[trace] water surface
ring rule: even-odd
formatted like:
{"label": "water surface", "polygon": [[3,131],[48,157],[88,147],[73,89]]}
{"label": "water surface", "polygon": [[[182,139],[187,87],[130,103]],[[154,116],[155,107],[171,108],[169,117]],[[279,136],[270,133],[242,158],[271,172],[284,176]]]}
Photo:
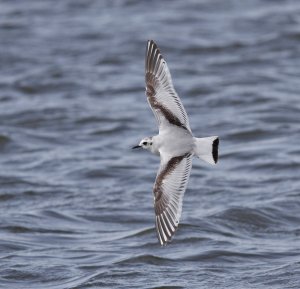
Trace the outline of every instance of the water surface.
{"label": "water surface", "polygon": [[[220,1],[136,1],[130,0],[108,1],[36,1],[2,1],[0,6],[0,287],[29,289],[100,288],[300,288],[300,147],[300,81],[300,3],[296,1]],[[145,152],[134,152],[129,149],[143,137],[156,134],[157,130],[154,118],[146,102],[144,91],[144,57],[147,38],[156,40],[169,65],[175,85],[190,117],[190,124],[196,136],[220,135],[220,163],[215,168],[195,159],[188,188],[184,200],[181,223],[172,243],[166,247],[160,247],[155,233],[152,188],[159,162],[158,158]]]}

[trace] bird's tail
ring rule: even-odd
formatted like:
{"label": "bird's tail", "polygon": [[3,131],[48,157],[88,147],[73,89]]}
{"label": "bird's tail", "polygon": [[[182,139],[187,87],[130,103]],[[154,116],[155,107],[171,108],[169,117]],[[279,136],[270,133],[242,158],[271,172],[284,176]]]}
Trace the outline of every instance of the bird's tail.
{"label": "bird's tail", "polygon": [[213,165],[217,163],[218,159],[218,152],[219,140],[218,136],[211,136],[213,137],[198,138],[194,138],[195,142],[194,152],[196,156],[205,161]]}

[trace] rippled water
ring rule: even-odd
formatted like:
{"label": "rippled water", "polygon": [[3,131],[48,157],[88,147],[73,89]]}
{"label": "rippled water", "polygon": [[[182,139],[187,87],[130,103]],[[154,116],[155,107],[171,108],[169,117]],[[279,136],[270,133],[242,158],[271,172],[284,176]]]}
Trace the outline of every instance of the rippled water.
{"label": "rippled water", "polygon": [[[221,1],[136,1],[132,0],[106,1],[87,0],[65,1],[36,0],[20,1],[2,0],[0,4],[0,223],[0,288],[7,288],[245,288],[300,288],[300,136],[300,1]],[[191,127],[196,136],[219,135],[221,140],[219,165],[211,167],[195,159],[187,192],[185,196],[181,223],[172,243],[166,247],[160,247],[155,234],[152,188],[159,162],[158,158],[145,152],[134,152],[129,149],[143,137],[157,133],[156,124],[144,96],[144,56],[147,38],[156,40],[169,64],[176,88],[190,116]]]}

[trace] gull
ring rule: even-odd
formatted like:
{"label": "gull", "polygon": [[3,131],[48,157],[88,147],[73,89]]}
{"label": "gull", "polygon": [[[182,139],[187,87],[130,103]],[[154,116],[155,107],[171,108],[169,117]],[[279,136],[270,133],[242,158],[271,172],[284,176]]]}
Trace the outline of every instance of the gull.
{"label": "gull", "polygon": [[158,124],[159,131],[158,135],[143,138],[135,148],[142,148],[148,150],[152,153],[160,156],[160,165],[153,188],[154,198],[155,220],[157,235],[159,241],[162,246],[170,242],[177,229],[181,217],[183,197],[186,189],[192,166],[192,159],[194,155],[210,164],[216,164],[218,160],[218,152],[219,140],[218,136],[199,138],[194,137],[191,130],[188,117],[183,105],[173,86],[171,76],[166,62],[162,56],[160,51],[156,44],[153,40],[148,40],[147,45],[145,63],[145,70],[146,94],[149,105],[153,112]]}

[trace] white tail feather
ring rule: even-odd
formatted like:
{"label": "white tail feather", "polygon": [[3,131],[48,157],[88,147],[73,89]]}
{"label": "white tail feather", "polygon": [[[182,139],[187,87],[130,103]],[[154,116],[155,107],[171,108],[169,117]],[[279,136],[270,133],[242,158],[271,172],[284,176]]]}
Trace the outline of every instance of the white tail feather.
{"label": "white tail feather", "polygon": [[213,137],[198,138],[194,138],[195,140],[195,145],[194,152],[196,156],[205,161],[213,165],[217,163],[218,159],[218,150],[219,140],[218,136],[211,136]]}

